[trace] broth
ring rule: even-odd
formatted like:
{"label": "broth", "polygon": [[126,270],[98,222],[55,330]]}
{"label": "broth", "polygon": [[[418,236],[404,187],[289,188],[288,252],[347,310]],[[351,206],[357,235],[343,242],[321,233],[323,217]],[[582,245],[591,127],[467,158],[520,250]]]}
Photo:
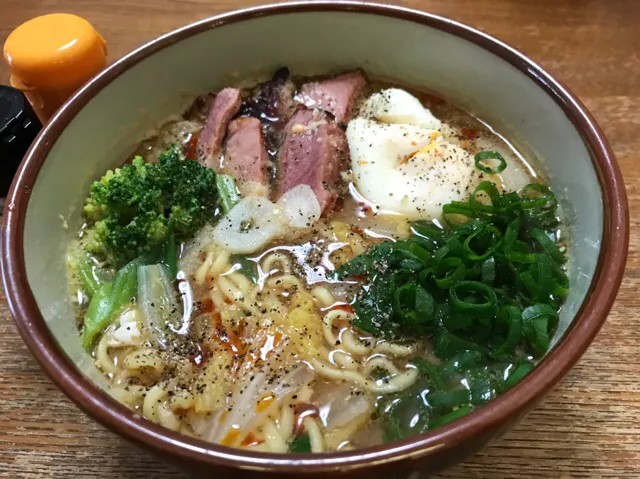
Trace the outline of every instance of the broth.
{"label": "broth", "polygon": [[[421,433],[473,410],[502,393],[500,384],[523,365],[535,363],[536,357],[522,342],[508,355],[492,355],[490,361],[470,349],[452,358],[438,357],[433,333],[421,335],[376,335],[361,329],[358,315],[371,285],[363,275],[340,277],[335,271],[382,243],[409,241],[415,237],[414,218],[388,212],[361,196],[353,171],[343,170],[336,201],[311,227],[291,228],[251,254],[235,254],[214,240],[214,224],[205,225],[194,237],[180,244],[175,298],[163,306],[145,304],[140,295],[141,273],[138,269],[138,298],[119,308],[118,313],[90,344],[97,366],[111,382],[111,395],[147,418],[173,430],[225,445],[269,452],[323,452],[360,448]],[[381,81],[371,81],[364,96],[398,87],[416,97],[442,124],[442,137],[473,155],[488,150],[500,153],[509,167],[500,174],[486,175],[504,194],[541,181],[523,154],[482,122],[432,94]],[[139,154],[152,163],[174,143],[192,159],[213,97],[203,94],[183,116],[167,122],[137,147],[128,164]],[[268,154],[269,183],[278,182],[278,146],[270,143],[271,128],[282,118],[261,118]],[[73,298],[77,298],[80,325],[91,306],[77,268],[70,260],[70,282]],[[110,279],[115,273],[100,255],[91,256],[91,274]],[[84,229],[69,250],[70,259],[86,248],[88,235]],[[252,91],[245,90],[240,115],[255,113],[248,99]],[[145,314],[168,318],[166,327],[141,318]],[[297,91],[309,78],[295,78]],[[214,214],[217,222],[224,214],[219,206]]]}

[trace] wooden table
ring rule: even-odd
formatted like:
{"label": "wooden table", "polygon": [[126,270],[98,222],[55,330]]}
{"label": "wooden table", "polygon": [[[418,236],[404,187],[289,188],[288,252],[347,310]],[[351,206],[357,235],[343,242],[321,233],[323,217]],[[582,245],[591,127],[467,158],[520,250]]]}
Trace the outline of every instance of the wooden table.
{"label": "wooden table", "polygon": [[[584,358],[549,397],[511,432],[477,456],[442,475],[451,478],[552,477],[640,477],[640,255],[640,230],[633,228],[626,277],[615,306],[604,328]],[[637,229],[640,212],[640,188],[635,184],[640,178],[640,76],[640,0],[410,0],[396,3],[450,17],[489,32],[524,52],[569,86],[589,107],[604,129],[616,153],[626,179],[631,209],[632,225]],[[0,477],[15,478],[70,477],[179,478],[184,476],[90,420],[48,381],[22,342],[12,322],[4,297],[0,295]],[[0,0],[0,39],[3,43],[11,29],[33,16],[56,12],[73,12],[90,20],[107,40],[112,60],[162,33],[198,19],[243,6],[263,3],[259,0],[135,0]],[[0,82],[7,83],[8,73],[5,65],[0,65]]]}

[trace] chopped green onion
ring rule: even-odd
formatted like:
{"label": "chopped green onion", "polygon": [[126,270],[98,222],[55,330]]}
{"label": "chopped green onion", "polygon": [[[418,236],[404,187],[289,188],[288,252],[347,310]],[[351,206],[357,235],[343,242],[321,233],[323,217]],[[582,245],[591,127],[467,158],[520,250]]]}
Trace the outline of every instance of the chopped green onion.
{"label": "chopped green onion", "polygon": [[569,280],[567,276],[563,270],[557,265],[553,263],[552,267],[552,271],[555,282],[551,293],[556,301],[560,300],[561,302],[565,299],[569,289]]}
{"label": "chopped green onion", "polygon": [[463,405],[457,409],[443,416],[438,419],[433,421],[430,425],[431,429],[443,426],[467,415],[474,410],[474,407],[470,405]]}
{"label": "chopped green onion", "polygon": [[452,389],[437,391],[429,395],[429,401],[431,405],[437,408],[452,408],[462,404],[471,403],[471,393],[469,389],[463,388]]}
{"label": "chopped green onion", "polygon": [[467,314],[474,317],[487,316],[495,313],[497,305],[497,298],[493,288],[483,283],[476,281],[462,281],[453,285],[449,291],[449,297],[450,303],[453,309],[460,313]]}
{"label": "chopped green onion", "polygon": [[549,348],[550,342],[550,331],[556,326],[559,316],[556,310],[550,306],[545,304],[535,304],[525,309],[522,314],[523,324],[523,333],[530,345],[539,352],[544,352]]}
{"label": "chopped green onion", "polygon": [[493,257],[489,257],[482,263],[481,270],[481,281],[486,284],[493,285],[495,281],[496,277],[496,273],[495,258]]}
{"label": "chopped green onion", "polygon": [[435,302],[433,297],[422,287],[413,283],[409,283],[397,289],[394,294],[394,312],[412,329],[420,331],[427,331],[434,322],[435,318]]}
{"label": "chopped green onion", "polygon": [[478,217],[479,212],[470,207],[468,203],[464,202],[458,202],[454,201],[443,206],[443,217],[446,223],[451,226],[454,226],[462,224],[471,219]]}
{"label": "chopped green onion", "polygon": [[[500,200],[500,194],[494,183],[490,181],[482,181],[475,189],[471,195],[469,201],[469,206],[476,211],[482,211],[488,213],[494,212]],[[478,201],[478,195],[482,193],[489,198],[490,204],[488,205]]]}
{"label": "chopped green onion", "polygon": [[534,263],[536,259],[536,255],[532,252],[527,244],[517,239],[510,249],[505,250],[505,258],[510,261],[516,263],[521,263],[530,264]]}
{"label": "chopped green onion", "polygon": [[[504,158],[500,153],[493,151],[482,151],[484,152],[477,153],[474,158],[476,167],[485,173],[490,174],[497,174],[505,170],[507,166],[506,160]],[[497,166],[493,167],[487,166],[482,163],[490,160],[496,160],[499,162]]]}
{"label": "chopped green onion", "polygon": [[434,261],[439,262],[449,254],[454,254],[462,248],[462,243],[458,239],[458,238],[454,236],[449,239],[446,244],[437,250],[434,254]]}
{"label": "chopped green onion", "polygon": [[452,284],[463,279],[466,273],[466,268],[462,260],[456,257],[448,257],[450,258],[445,258],[437,264],[434,271],[435,283],[439,288],[446,289],[450,288]]}
{"label": "chopped green onion", "polygon": [[524,209],[546,209],[555,207],[558,204],[555,196],[551,191],[548,186],[534,183],[526,185],[521,193],[522,199],[521,207]]}
{"label": "chopped green onion", "polygon": [[500,246],[502,239],[502,234],[496,227],[490,224],[481,224],[473,233],[468,236],[463,243],[463,248],[467,257],[468,258],[474,261],[481,261],[487,258]]}
{"label": "chopped green onion", "polygon": [[309,435],[303,434],[294,437],[289,444],[289,448],[290,452],[295,453],[311,453],[311,444]]}
{"label": "chopped green onion", "polygon": [[393,263],[397,263],[403,269],[416,270],[420,270],[431,260],[431,254],[424,249],[421,245],[413,242],[397,242],[394,249],[394,257],[392,260]]}
{"label": "chopped green onion", "polygon": [[521,217],[517,217],[517,218],[510,222],[507,227],[503,239],[503,244],[504,248],[513,248],[518,238],[522,224],[522,220]]}
{"label": "chopped green onion", "polygon": [[517,212],[521,210],[521,201],[520,197],[517,192],[510,192],[496,198],[495,203],[497,214],[511,214]]}
{"label": "chopped green onion", "polygon": [[529,270],[520,274],[519,278],[533,301],[546,303],[550,301],[550,297],[555,282],[553,276],[553,272],[551,258],[547,255],[537,254],[533,263],[529,266]]}
{"label": "chopped green onion", "polygon": [[484,354],[489,355],[490,351],[488,348],[445,331],[443,331],[437,335],[434,349],[434,353],[437,357],[447,359],[452,357],[459,352],[463,350],[468,350],[477,351]]}
{"label": "chopped green onion", "polygon": [[446,382],[439,372],[437,367],[429,362],[422,357],[412,358],[412,362],[417,369],[422,373],[426,375],[433,384],[437,390],[441,390],[446,389]]}
{"label": "chopped green onion", "polygon": [[519,382],[528,374],[534,369],[534,365],[528,362],[520,362],[509,375],[504,384],[505,388],[509,389],[516,385]]}
{"label": "chopped green onion", "polygon": [[522,331],[523,327],[522,322],[522,310],[518,306],[508,305],[500,309],[497,318],[497,322],[508,330],[505,340],[493,353],[498,356],[512,353],[519,343],[522,338]]}
{"label": "chopped green onion", "polygon": [[379,243],[338,269],[337,278],[363,274],[367,279],[357,295],[353,305],[356,315],[353,325],[377,336],[423,338],[427,334],[433,334],[433,354],[441,363],[417,357],[408,358],[418,371],[418,380],[409,390],[379,398],[378,407],[385,440],[396,440],[431,429],[461,417],[510,388],[532,370],[533,363],[519,359],[522,354],[539,356],[548,350],[558,322],[558,311],[569,290],[569,280],[563,267],[566,258],[556,241],[557,220],[557,201],[548,188],[542,185],[529,185],[519,194],[515,192],[502,194],[492,182],[482,182],[466,202],[452,202],[443,208],[445,228],[433,223],[420,222],[412,225],[413,237],[403,241]]}
{"label": "chopped green onion", "polygon": [[446,232],[440,227],[431,222],[417,222],[412,224],[411,229],[417,239],[418,238],[425,241],[420,241],[421,246],[429,245],[429,250],[432,251],[438,248],[446,235]]}
{"label": "chopped green onion", "polygon": [[565,256],[554,241],[550,239],[548,235],[538,228],[534,228],[529,231],[529,233],[540,245],[553,260],[561,264],[567,261]]}

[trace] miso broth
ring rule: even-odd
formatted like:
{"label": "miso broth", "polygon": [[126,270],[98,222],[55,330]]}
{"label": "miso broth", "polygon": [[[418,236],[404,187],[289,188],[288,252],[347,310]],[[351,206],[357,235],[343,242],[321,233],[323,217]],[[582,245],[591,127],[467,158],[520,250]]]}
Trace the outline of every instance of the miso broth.
{"label": "miso broth", "polygon": [[110,172],[93,186],[85,205],[86,222],[68,251],[70,291],[77,303],[81,340],[109,381],[113,396],[148,419],[175,431],[227,446],[277,453],[326,452],[366,447],[423,433],[466,415],[519,382],[547,350],[569,284],[563,268],[566,258],[555,197],[522,153],[480,121],[434,95],[387,82],[368,80],[359,70],[335,77],[298,78],[281,68],[271,80],[248,89],[225,88],[222,92],[202,94],[184,114],[158,127],[157,134],[144,140],[120,171]]}

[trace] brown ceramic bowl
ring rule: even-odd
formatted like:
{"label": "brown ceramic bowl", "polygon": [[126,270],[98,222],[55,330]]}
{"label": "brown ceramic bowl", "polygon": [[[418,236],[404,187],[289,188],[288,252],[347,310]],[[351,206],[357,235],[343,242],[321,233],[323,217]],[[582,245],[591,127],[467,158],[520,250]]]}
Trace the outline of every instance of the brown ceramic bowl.
{"label": "brown ceramic bowl", "polygon": [[[601,327],[611,307],[622,278],[628,247],[628,212],[624,186],[616,161],[599,127],[583,106],[569,91],[523,55],[483,33],[447,19],[397,7],[351,2],[319,2],[286,4],[254,8],[207,19],[161,37],[121,59],[89,83],[60,110],[42,132],[26,156],[7,199],[2,234],[3,278],[9,304],[24,340],[55,383],[88,414],[117,433],[173,461],[213,473],[246,477],[260,474],[365,477],[417,477],[438,471],[469,456],[511,426],[539,401],[580,358]],[[436,92],[479,117],[539,158],[539,168],[548,176],[561,201],[571,244],[568,270],[572,286],[552,348],[536,369],[512,390],[464,418],[423,435],[369,449],[319,455],[272,455],[231,449],[183,436],[147,421],[109,397],[91,359],[81,349],[66,288],[64,261],[65,246],[80,224],[79,207],[91,181],[122,160],[145,131],[184,106],[186,95],[219,88],[235,81],[261,76],[285,64],[299,73],[316,73],[362,67],[371,75],[390,78]],[[70,227],[62,228],[61,214]]]}

